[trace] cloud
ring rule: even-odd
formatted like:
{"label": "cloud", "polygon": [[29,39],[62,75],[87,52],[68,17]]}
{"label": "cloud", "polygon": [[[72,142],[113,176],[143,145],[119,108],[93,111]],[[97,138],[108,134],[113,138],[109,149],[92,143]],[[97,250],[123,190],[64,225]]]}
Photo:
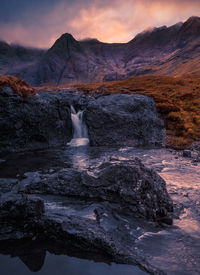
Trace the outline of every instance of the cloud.
{"label": "cloud", "polygon": [[112,0],[108,1],[104,0],[76,0],[72,1],[68,0],[45,0],[41,1],[37,0],[18,0],[18,6],[9,10],[8,2],[16,3],[16,0],[3,0],[4,14],[6,9],[9,11],[9,17],[1,16],[2,8],[0,12],[0,38],[9,42],[15,42],[30,46],[45,48],[49,48],[60,35],[67,32],[72,34],[77,39],[82,39],[86,37],[93,37],[97,38],[101,41],[108,42],[126,42],[132,39],[137,33],[142,31],[149,26],[154,26],[171,25],[180,21],[184,21],[189,17],[193,15],[200,15],[200,4],[199,0],[144,0]]}

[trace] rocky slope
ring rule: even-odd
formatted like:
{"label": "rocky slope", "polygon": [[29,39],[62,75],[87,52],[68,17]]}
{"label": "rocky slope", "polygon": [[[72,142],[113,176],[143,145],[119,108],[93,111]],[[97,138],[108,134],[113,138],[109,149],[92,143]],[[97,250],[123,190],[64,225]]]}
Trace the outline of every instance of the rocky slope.
{"label": "rocky slope", "polygon": [[4,42],[0,42],[0,74],[9,74],[17,76],[25,80],[30,84],[35,85],[59,85],[69,83],[76,83],[104,81],[122,79],[135,75],[153,74],[182,75],[186,73],[200,73],[200,66],[198,61],[200,56],[199,52],[200,38],[200,17],[191,17],[184,23],[179,23],[167,28],[167,27],[156,28],[139,34],[132,40],[125,44],[109,44],[100,42],[94,39],[92,40],[78,41],[74,39],[72,35],[66,33],[59,38],[48,51],[27,49],[17,46],[10,46]]}

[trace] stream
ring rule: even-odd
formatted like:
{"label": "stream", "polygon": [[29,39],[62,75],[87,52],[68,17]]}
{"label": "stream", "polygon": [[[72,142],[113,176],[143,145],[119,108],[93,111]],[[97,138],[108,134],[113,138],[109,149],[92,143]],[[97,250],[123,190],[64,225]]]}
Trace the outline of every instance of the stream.
{"label": "stream", "polygon": [[[99,164],[105,160],[126,159],[130,160],[136,157],[140,158],[147,167],[155,169],[159,174],[167,183],[167,189],[174,203],[174,221],[173,226],[169,226],[159,231],[150,232],[148,228],[137,228],[137,239],[134,244],[136,251],[146,259],[154,266],[163,271],[163,274],[174,274],[189,275],[199,274],[200,270],[200,164],[193,164],[190,159],[184,158],[179,153],[172,150],[162,149],[147,149],[128,147],[121,148],[95,147],[86,146],[80,147],[67,146],[66,148],[61,148],[30,152],[10,154],[4,156],[0,156],[0,178],[14,179],[19,178],[23,178],[24,173],[39,171],[51,172],[57,168],[66,167],[74,167],[79,170],[84,170],[91,166]],[[57,255],[47,252],[44,256],[44,261],[36,274],[46,275],[51,274],[57,275],[66,274],[102,275],[113,274],[141,275],[147,273],[136,266],[126,265],[120,265],[110,262],[106,264],[103,258],[98,262],[80,255],[76,258],[71,255]],[[13,275],[11,274],[27,275],[33,273],[25,266],[26,262],[16,257],[7,255],[0,255],[1,275]],[[81,212],[81,215],[90,215],[90,204],[83,209],[81,205],[73,205],[72,202],[66,203],[65,207],[60,210],[65,211],[72,211]],[[49,210],[61,207],[60,200],[50,197],[44,198]],[[126,231],[131,234],[132,227],[129,226]]]}

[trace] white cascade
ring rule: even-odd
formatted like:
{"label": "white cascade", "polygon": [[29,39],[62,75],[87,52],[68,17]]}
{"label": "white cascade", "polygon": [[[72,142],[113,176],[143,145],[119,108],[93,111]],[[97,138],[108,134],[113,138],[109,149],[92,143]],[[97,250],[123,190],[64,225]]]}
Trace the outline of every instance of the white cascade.
{"label": "white cascade", "polygon": [[88,144],[89,142],[88,136],[87,127],[83,120],[83,114],[84,110],[79,110],[77,113],[75,110],[73,106],[73,105],[70,106],[71,110],[71,117],[73,129],[74,131],[72,140],[68,143],[68,145],[73,146],[84,146]]}

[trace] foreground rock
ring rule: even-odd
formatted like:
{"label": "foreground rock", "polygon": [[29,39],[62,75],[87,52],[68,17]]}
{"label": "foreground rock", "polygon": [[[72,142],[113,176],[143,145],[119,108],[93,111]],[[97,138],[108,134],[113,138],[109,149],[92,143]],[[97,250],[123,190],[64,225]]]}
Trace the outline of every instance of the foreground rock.
{"label": "foreground rock", "polygon": [[137,159],[134,161],[129,162],[127,161],[106,162],[94,169],[89,168],[89,171],[78,171],[71,168],[64,168],[55,173],[50,174],[30,173],[27,174],[27,178],[22,181],[19,187],[19,191],[29,194],[44,194],[59,195],[69,197],[73,197],[98,201],[106,201],[112,203],[118,203],[120,212],[125,212],[133,217],[141,217],[150,220],[172,224],[171,213],[173,210],[172,202],[169,197],[166,189],[166,185],[163,179],[152,170],[147,168]]}
{"label": "foreground rock", "polygon": [[[104,162],[97,166],[91,166],[86,170],[77,170],[73,168],[57,168],[48,173],[42,172],[33,172],[25,173],[24,179],[10,182],[9,186],[4,187],[5,181],[1,181],[0,214],[0,252],[4,254],[7,248],[6,242],[21,240],[42,240],[45,248],[49,240],[56,248],[57,253],[68,247],[72,251],[83,253],[91,253],[98,255],[103,255],[113,261],[120,263],[138,264],[150,272],[157,274],[162,274],[147,262],[141,254],[134,248],[134,244],[142,233],[142,228],[144,227],[154,231],[159,230],[161,224],[172,224],[172,218],[173,204],[167,192],[164,180],[152,170],[145,167],[139,159],[123,161],[116,158]],[[27,259],[27,264],[34,271],[34,266]],[[39,267],[43,264],[42,257],[39,261]]]}
{"label": "foreground rock", "polygon": [[154,101],[149,97],[140,95],[112,94],[114,95],[102,96],[93,101],[89,102],[86,113],[86,122],[88,126],[89,137],[92,145],[122,145],[126,144],[138,146],[150,146],[161,145],[165,143],[166,135],[163,121],[158,116]]}
{"label": "foreground rock", "polygon": [[[48,204],[43,202],[41,199],[30,196],[22,197],[18,196],[18,200],[16,201],[17,196],[12,195],[12,198],[4,196],[3,200],[0,204],[0,211],[8,214],[8,217],[4,223],[1,218],[0,237],[0,254],[10,254],[15,257],[18,256],[27,266],[30,270],[35,272],[40,270],[43,267],[46,250],[54,254],[66,254],[72,256],[92,259],[96,261],[103,261],[110,262],[114,261],[118,263],[131,264],[137,264],[142,268],[153,274],[164,274],[157,268],[156,268],[146,261],[143,256],[134,249],[131,243],[136,236],[130,238],[130,235],[123,220],[116,214],[117,225],[107,228],[102,221],[102,225],[89,218],[85,218],[75,215],[70,215],[66,212],[56,214],[56,208],[54,205],[54,213],[49,209]],[[25,215],[26,219],[18,217],[18,212],[20,206],[28,209],[22,211]],[[103,208],[105,216],[109,215],[105,222],[111,221],[110,218],[109,208],[105,209]],[[13,214],[9,216],[9,210],[13,210]],[[42,212],[45,205],[45,213]],[[31,217],[26,216],[29,212]],[[35,212],[35,217],[31,216]],[[6,206],[12,205],[12,208]],[[7,208],[7,213],[4,209]]]}

